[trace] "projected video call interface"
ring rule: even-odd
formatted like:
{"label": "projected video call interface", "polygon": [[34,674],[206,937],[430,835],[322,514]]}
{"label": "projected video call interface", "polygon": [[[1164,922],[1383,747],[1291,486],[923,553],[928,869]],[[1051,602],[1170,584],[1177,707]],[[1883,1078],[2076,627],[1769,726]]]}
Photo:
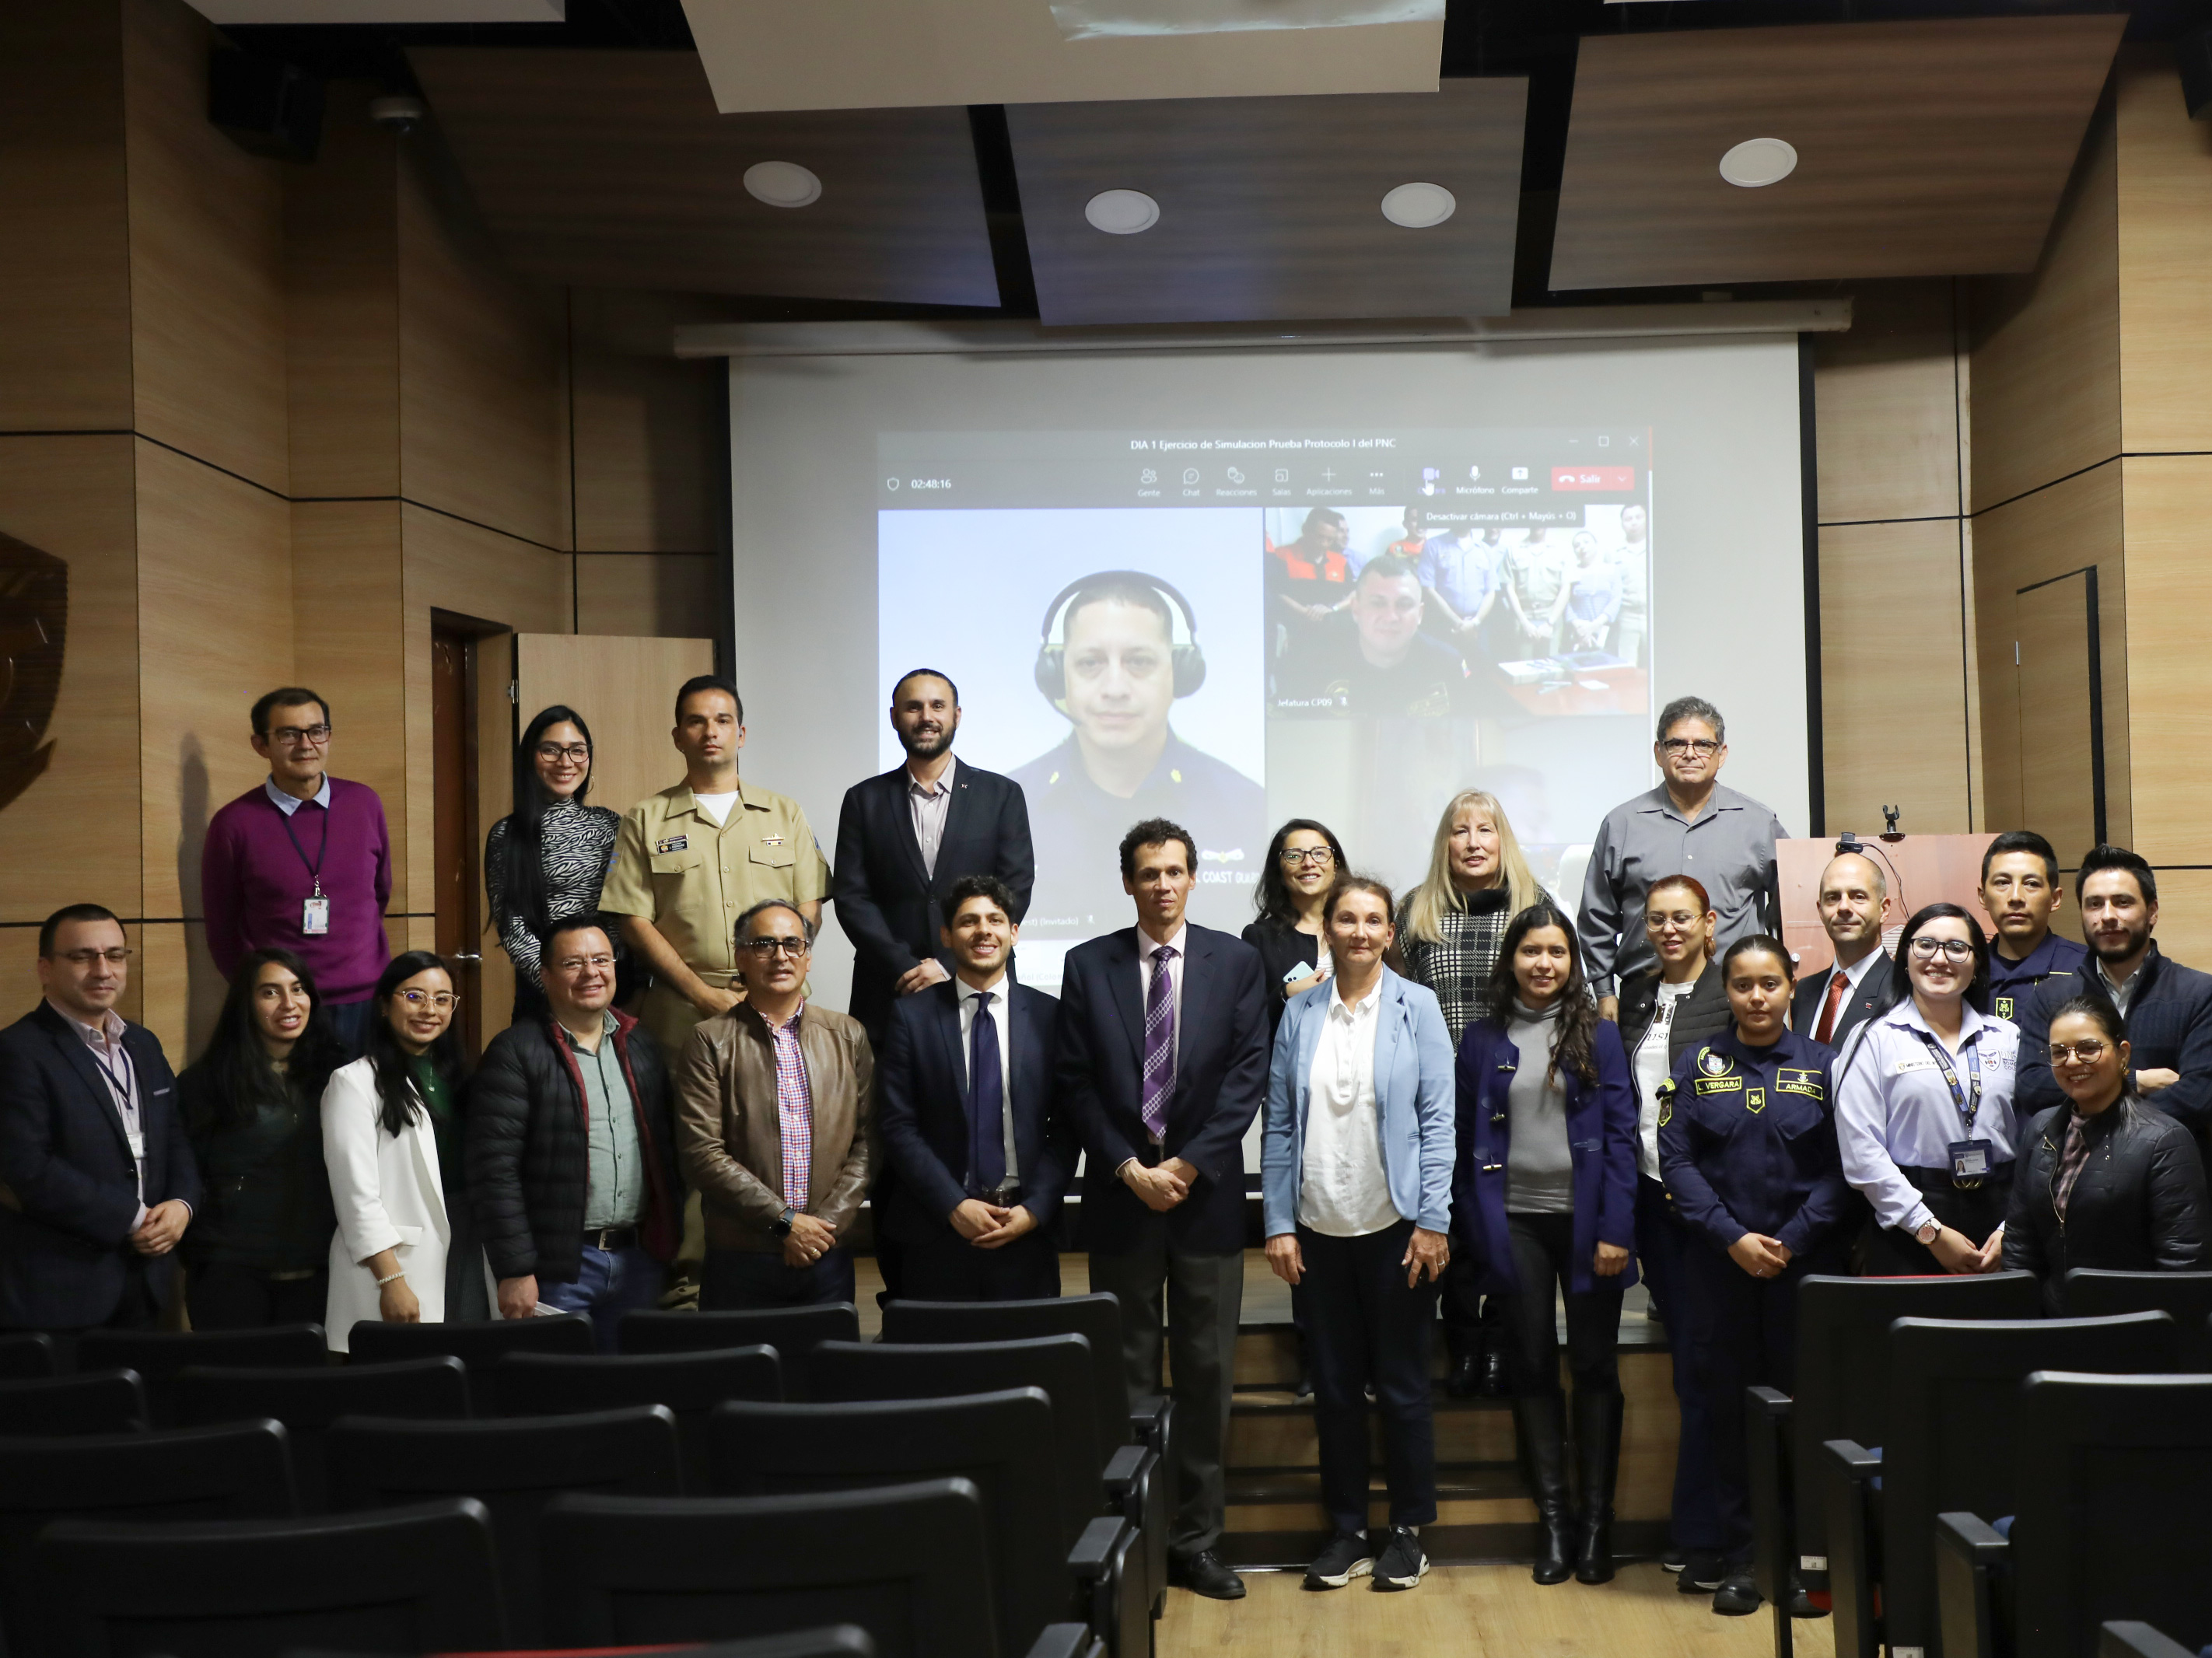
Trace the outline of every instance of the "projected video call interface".
{"label": "projected video call interface", "polygon": [[[925,663],[953,676],[965,711],[957,755],[1020,781],[1030,805],[1039,878],[1020,941],[1024,975],[1048,986],[1068,945],[1129,922],[1116,848],[1129,823],[1158,814],[1183,823],[1200,844],[1192,920],[1234,932],[1246,924],[1273,827],[1289,816],[1316,817],[1338,830],[1356,864],[1404,885],[1422,874],[1437,813],[1458,789],[1484,786],[1502,798],[1540,877],[1555,881],[1607,806],[1648,784],[1653,524],[1650,430],[1624,428],[1329,434],[995,433],[882,434],[878,452],[879,668],[883,684]],[[886,730],[884,768],[902,756]]]}

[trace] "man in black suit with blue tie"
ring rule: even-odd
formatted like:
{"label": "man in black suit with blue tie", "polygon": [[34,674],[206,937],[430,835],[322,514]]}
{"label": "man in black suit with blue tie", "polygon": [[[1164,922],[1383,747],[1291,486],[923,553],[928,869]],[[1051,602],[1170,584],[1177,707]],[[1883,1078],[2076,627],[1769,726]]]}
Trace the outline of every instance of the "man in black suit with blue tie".
{"label": "man in black suit with blue tie", "polygon": [[175,1082],[157,1038],[113,1011],[126,986],[131,952],[122,926],[108,909],[78,903],[51,915],[40,929],[38,974],[45,996],[38,1008],[0,1033],[0,1328],[70,1330],[96,1327],[144,1328],[155,1324],[174,1275],[174,1251],[200,1199],[200,1181],[178,1108]]}
{"label": "man in black suit with blue tie", "polygon": [[1226,1508],[1224,1460],[1243,1277],[1245,1187],[1242,1142],[1266,1095],[1269,1054],[1264,976],[1258,952],[1231,935],[1185,922],[1184,912],[1195,882],[1196,846],[1187,829],[1158,817],[1133,826],[1119,847],[1122,882],[1136,908],[1136,925],[1079,945],[1065,959],[1058,1055],[1060,1100],[1080,1132],[1086,1160],[1080,1226],[1093,1291],[1111,1291],[1121,1302],[1126,1367],[1133,1394],[1160,1391],[1164,1291],[1177,1404],[1175,1442],[1178,1502],[1169,1543],[1173,1582],[1215,1599],[1242,1598],[1245,1586],[1216,1554]]}
{"label": "man in black suit with blue tie", "polygon": [[954,961],[954,977],[895,1003],[876,1066],[877,1120],[888,1158],[900,1176],[877,1222],[905,1246],[905,1292],[920,1300],[996,1301],[1057,1296],[1061,1289],[1054,1224],[1074,1169],[1073,1136],[1054,1105],[1055,998],[1014,982],[1007,971],[1018,932],[1012,892],[994,875],[966,875],[951,884],[942,943]]}

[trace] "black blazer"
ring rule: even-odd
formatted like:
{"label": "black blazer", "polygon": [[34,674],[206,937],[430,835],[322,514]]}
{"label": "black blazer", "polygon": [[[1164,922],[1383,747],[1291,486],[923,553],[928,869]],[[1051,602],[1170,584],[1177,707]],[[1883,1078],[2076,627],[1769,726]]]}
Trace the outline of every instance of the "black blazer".
{"label": "black blazer", "polygon": [[1270,1042],[1279,1024],[1286,1001],[1286,975],[1293,967],[1304,967],[1299,978],[1308,976],[1317,963],[1320,941],[1318,937],[1272,918],[1261,918],[1243,927],[1241,939],[1258,950],[1261,962]]}
{"label": "black blazer", "polygon": [[[115,1310],[125,1285],[130,1235],[140,1201],[137,1171],[120,1112],[86,1044],[63,1016],[44,1003],[0,1034],[0,1327],[71,1329],[104,1324]],[[136,1071],[146,1145],[144,1201],[149,1208],[174,1199],[198,1207],[202,1188],[179,1108],[175,1080],[157,1038],[143,1026],[126,1023],[124,1044]],[[149,1284],[157,1299],[166,1295],[176,1260],[173,1253],[146,1260]]]}
{"label": "black blazer", "polygon": [[836,920],[856,950],[848,1010],[879,1048],[886,1032],[898,978],[927,957],[936,957],[950,974],[953,963],[939,941],[946,896],[954,882],[966,874],[994,874],[1013,890],[1018,922],[1034,885],[1035,868],[1026,801],[1020,788],[1008,778],[957,762],[945,829],[933,875],[926,872],[913,825],[904,767],[866,780],[848,789],[841,812],[831,885]]}
{"label": "black blazer", "polygon": [[1183,1202],[1163,1216],[1173,1246],[1192,1253],[1228,1253],[1245,1247],[1243,1139],[1266,1098],[1270,1050],[1261,957],[1251,947],[1227,934],[1192,924],[1187,929],[1176,1088],[1165,1122],[1163,1152],[1154,1153],[1140,1113],[1144,1021],[1136,928],[1126,928],[1079,945],[1065,957],[1058,1049],[1059,1097],[1080,1133],[1086,1157],[1080,1231],[1085,1247],[1108,1254],[1135,1248],[1153,1214],[1114,1173],[1131,1157],[1147,1165],[1177,1156],[1196,1167],[1200,1178]]}
{"label": "black blazer", "polygon": [[2072,1266],[2134,1272],[2193,1272],[2204,1266],[2208,1228],[2206,1177],[2196,1146],[2185,1126],[2130,1096],[2102,1114],[2089,1129],[2089,1150],[2062,1222],[2056,1211],[2055,1181],[2071,1114],[2070,1104],[2051,1108],[2025,1126],[2004,1232],[2002,1266],[2033,1271],[2043,1279],[2046,1313],[2063,1316],[2064,1278]]}
{"label": "black blazer", "polygon": [[[950,1230],[949,1216],[963,1199],[969,1150],[964,1063],[957,980],[896,1000],[875,1070],[876,1115],[888,1163],[899,1175],[886,1200],[883,1224],[896,1239],[914,1243],[932,1240]],[[1043,1227],[1054,1222],[1073,1177],[1077,1152],[1073,1130],[1056,1106],[1054,1062],[1060,1005],[1054,997],[1005,980],[1010,1066],[1008,1085],[1023,1203]]]}
{"label": "black blazer", "polygon": [[[1887,1000],[1893,960],[1884,951],[1879,952],[1859,981],[1856,992],[1847,992],[1828,1045],[1838,1050],[1849,1032],[1882,1008]],[[1809,1040],[1814,1039],[1834,970],[1832,966],[1797,984],[1791,1008],[1791,1029]]]}

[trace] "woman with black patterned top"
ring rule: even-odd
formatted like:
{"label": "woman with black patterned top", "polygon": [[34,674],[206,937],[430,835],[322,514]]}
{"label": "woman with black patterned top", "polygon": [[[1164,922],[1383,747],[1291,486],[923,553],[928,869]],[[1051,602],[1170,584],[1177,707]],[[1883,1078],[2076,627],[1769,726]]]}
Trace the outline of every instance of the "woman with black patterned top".
{"label": "woman with black patterned top", "polygon": [[514,1023],[549,1017],[540,969],[540,946],[554,920],[595,912],[613,854],[621,819],[616,811],[586,805],[592,756],[591,732],[580,714],[566,706],[554,705],[541,711],[526,726],[514,756],[514,811],[492,827],[485,849],[485,877],[492,917],[515,969]]}
{"label": "woman with black patterned top", "polygon": [[[1502,805],[1488,792],[1468,789],[1457,793],[1445,807],[1436,831],[1428,876],[1402,902],[1397,919],[1395,971],[1436,993],[1455,1052],[1467,1029],[1492,1012],[1490,984],[1510,919],[1547,896],[1529,869]],[[1479,1315],[1473,1257],[1455,1257],[1444,1277],[1441,1304],[1449,1359],[1445,1387],[1453,1396],[1502,1396],[1507,1390],[1504,1343],[1486,1339],[1495,1318]]]}

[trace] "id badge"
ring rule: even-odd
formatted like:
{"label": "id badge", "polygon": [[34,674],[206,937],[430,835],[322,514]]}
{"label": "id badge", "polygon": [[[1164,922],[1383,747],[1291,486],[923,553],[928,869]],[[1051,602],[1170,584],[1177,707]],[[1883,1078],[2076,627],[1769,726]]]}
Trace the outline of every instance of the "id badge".
{"label": "id badge", "polygon": [[1991,1143],[1983,1139],[1972,1139],[1951,1144],[1948,1148],[1954,1181],[1978,1181],[1989,1175],[1992,1169]]}
{"label": "id badge", "polygon": [[135,1161],[142,1165],[144,1161],[146,1153],[146,1139],[143,1130],[139,1132],[126,1132],[126,1139]]}
{"label": "id badge", "polygon": [[326,936],[330,929],[330,902],[326,896],[311,896],[303,900],[301,928],[304,936]]}

